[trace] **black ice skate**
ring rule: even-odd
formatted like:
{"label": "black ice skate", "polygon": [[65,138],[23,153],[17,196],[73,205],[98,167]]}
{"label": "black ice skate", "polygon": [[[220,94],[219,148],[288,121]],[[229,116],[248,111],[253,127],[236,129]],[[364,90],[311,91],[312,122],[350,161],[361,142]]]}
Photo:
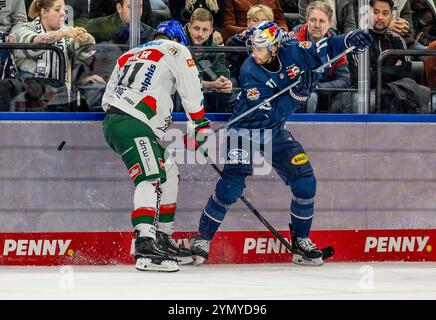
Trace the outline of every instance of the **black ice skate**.
{"label": "black ice skate", "polygon": [[164,249],[170,255],[176,258],[179,264],[188,264],[193,262],[193,257],[190,249],[185,248],[180,245],[169,235],[161,231],[157,231],[156,236],[156,240]]}
{"label": "black ice skate", "polygon": [[165,250],[158,242],[153,239],[149,237],[137,237],[135,244],[135,251],[136,269],[140,271],[147,271],[170,272],[174,272],[179,271],[179,269],[176,258],[169,255]]}
{"label": "black ice skate", "polygon": [[306,265],[319,266],[323,264],[323,252],[315,246],[309,238],[303,238],[292,236],[292,243],[293,263],[302,265]]}
{"label": "black ice skate", "polygon": [[323,259],[324,255],[322,250],[318,249],[312,242],[309,238],[305,238],[297,237],[294,232],[293,226],[290,223],[291,239],[292,245],[293,263],[302,265],[319,266],[323,264]]}
{"label": "black ice skate", "polygon": [[191,245],[191,251],[194,258],[193,265],[197,266],[202,264],[208,259],[210,247],[210,240],[207,240],[198,235],[193,241]]}

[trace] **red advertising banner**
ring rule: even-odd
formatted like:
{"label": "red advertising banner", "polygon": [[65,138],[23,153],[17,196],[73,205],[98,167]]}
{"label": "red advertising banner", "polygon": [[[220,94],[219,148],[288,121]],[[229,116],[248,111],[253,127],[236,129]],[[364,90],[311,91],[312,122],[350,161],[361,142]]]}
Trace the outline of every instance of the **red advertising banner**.
{"label": "red advertising banner", "polygon": [[[0,265],[92,265],[133,264],[134,240],[132,232],[68,232],[50,233],[0,233]],[[393,261],[436,261],[436,255],[432,249],[436,233],[435,229],[425,230],[317,230],[311,233],[311,238],[320,248],[329,245],[333,246],[335,250],[334,256],[327,261],[336,262]],[[283,263],[291,261],[291,256],[284,246],[268,231],[223,231],[217,233],[211,244],[210,258],[206,263],[215,264]],[[190,239],[194,236],[194,232],[175,232],[174,237],[185,246],[189,246]],[[289,238],[289,232],[281,231],[282,237]]]}

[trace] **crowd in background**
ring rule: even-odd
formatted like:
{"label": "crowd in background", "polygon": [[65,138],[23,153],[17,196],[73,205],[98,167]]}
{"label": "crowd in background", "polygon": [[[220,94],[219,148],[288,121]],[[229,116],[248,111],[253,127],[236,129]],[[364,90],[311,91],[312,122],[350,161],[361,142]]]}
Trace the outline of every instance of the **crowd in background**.
{"label": "crowd in background", "polygon": [[[358,27],[368,12],[373,16],[368,26],[375,41],[369,50],[371,70],[370,81],[372,91],[370,112],[397,113],[433,113],[436,108],[436,56],[405,55],[389,56],[383,62],[381,102],[377,107],[375,97],[377,60],[384,51],[390,49],[415,49],[428,51],[436,49],[436,0],[368,0],[366,7],[358,7],[358,0],[190,0],[140,0],[140,23],[139,42],[144,43],[153,39],[153,30],[162,20],[177,19],[184,25],[188,41],[201,77],[207,112],[232,112],[232,103],[239,91],[239,69],[249,53],[245,46],[245,33],[259,22],[266,20],[273,21],[301,41],[316,42],[322,38],[338,34],[345,34]],[[101,98],[117,58],[129,48],[130,32],[130,0],[0,0],[0,42],[52,45],[60,49],[65,59],[65,70],[60,70],[59,58],[53,50],[18,50],[0,49],[0,111],[101,111]],[[312,112],[357,113],[357,84],[358,54],[348,54],[323,72],[323,76],[310,98],[297,112]],[[59,73],[65,73],[64,82],[59,81]],[[177,107],[180,100],[176,95],[174,99]]]}

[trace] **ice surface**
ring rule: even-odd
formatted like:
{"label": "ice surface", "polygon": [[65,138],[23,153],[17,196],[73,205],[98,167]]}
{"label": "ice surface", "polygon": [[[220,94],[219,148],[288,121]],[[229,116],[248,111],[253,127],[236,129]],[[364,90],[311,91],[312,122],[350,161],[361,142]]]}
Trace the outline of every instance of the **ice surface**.
{"label": "ice surface", "polygon": [[178,300],[197,299],[201,300],[218,299],[240,299],[244,300],[259,299],[384,299],[436,299],[436,263],[399,263],[327,263],[321,267],[306,267],[287,264],[241,265],[204,265],[199,267],[181,266],[181,271],[174,273],[153,273],[136,271],[133,266],[122,265],[114,266],[76,266],[30,267],[4,266],[0,267],[0,299],[131,299]]}

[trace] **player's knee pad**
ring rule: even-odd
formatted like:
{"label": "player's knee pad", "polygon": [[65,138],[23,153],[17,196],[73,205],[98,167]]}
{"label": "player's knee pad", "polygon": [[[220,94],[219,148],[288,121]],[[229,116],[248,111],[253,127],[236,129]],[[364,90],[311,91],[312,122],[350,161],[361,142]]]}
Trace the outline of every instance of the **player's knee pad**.
{"label": "player's knee pad", "polygon": [[297,200],[298,203],[298,199],[305,199],[309,200],[314,198],[316,193],[316,179],[314,175],[315,174],[309,174],[311,175],[303,176],[294,181],[290,184],[292,192],[294,196]]}
{"label": "player's knee pad", "polygon": [[225,172],[222,177],[217,184],[216,189],[216,193],[215,194],[218,200],[228,206],[236,202],[241,195],[245,187],[245,175],[242,174],[235,171],[231,171],[229,172]]}
{"label": "player's knee pad", "polygon": [[148,208],[156,208],[158,196],[158,192],[161,192],[158,189],[158,180],[153,180],[149,181],[143,181],[136,186],[134,196],[134,207],[135,209],[143,207]]}

